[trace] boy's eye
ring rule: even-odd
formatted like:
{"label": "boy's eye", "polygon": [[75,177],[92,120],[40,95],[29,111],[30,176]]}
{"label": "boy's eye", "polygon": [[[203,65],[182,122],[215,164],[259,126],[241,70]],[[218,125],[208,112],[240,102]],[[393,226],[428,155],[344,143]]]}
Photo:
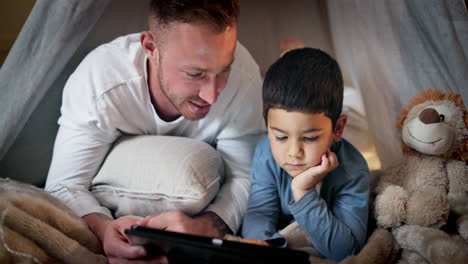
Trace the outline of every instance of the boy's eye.
{"label": "boy's eye", "polygon": [[315,137],[303,137],[304,142],[305,141],[310,142],[316,141],[319,137],[317,136]]}
{"label": "boy's eye", "polygon": [[285,141],[287,138],[287,136],[283,136],[279,137],[280,136],[275,136],[276,140],[279,141]]}

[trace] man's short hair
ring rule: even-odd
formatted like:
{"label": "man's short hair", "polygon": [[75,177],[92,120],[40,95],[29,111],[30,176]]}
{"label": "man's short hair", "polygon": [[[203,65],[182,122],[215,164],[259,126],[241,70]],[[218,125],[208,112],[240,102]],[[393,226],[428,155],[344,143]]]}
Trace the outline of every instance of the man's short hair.
{"label": "man's short hair", "polygon": [[158,26],[166,26],[173,22],[192,23],[205,23],[211,26],[216,32],[221,32],[228,27],[236,24],[240,12],[239,0],[152,0],[150,4],[150,19],[154,19]]}
{"label": "man's short hair", "polygon": [[296,49],[288,52],[275,62],[269,69],[266,74],[263,86],[263,112],[266,123],[269,108],[278,108],[290,111],[297,111],[309,113],[323,113],[332,120],[333,128],[342,111],[343,93],[343,81],[341,71],[337,62],[330,56],[326,53],[318,49],[310,48],[305,48],[301,49]]}

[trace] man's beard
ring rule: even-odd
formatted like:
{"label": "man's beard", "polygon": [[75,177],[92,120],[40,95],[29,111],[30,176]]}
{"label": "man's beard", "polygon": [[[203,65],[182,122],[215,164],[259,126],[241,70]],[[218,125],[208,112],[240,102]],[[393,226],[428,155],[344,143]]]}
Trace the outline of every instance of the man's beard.
{"label": "man's beard", "polygon": [[208,103],[202,99],[198,96],[194,96],[183,98],[179,98],[171,92],[169,85],[165,81],[163,77],[162,67],[159,67],[158,72],[158,80],[161,91],[175,109],[183,116],[187,119],[193,121],[198,120],[204,118],[207,114],[196,113],[192,111],[190,111],[189,106],[190,103],[187,101],[192,101],[201,105],[205,105]]}

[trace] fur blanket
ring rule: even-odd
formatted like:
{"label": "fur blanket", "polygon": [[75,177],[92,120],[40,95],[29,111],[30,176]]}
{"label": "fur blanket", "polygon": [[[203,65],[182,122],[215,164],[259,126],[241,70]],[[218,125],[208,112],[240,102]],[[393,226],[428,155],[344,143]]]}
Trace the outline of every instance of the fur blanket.
{"label": "fur blanket", "polygon": [[[369,238],[367,243],[365,246],[357,256],[351,256],[340,262],[340,264],[376,264],[395,263],[399,255],[399,247],[393,238],[392,234],[384,229],[376,229]],[[310,263],[319,264],[334,264],[337,262],[325,259],[313,248],[307,235],[303,229],[295,222],[294,222],[279,232],[288,242],[288,247],[293,249],[306,251],[309,255],[309,259]]]}
{"label": "fur blanket", "polygon": [[41,189],[33,186],[6,179],[0,179],[0,263],[99,263],[107,263],[106,258],[99,254],[101,250],[100,242],[81,219],[73,213],[59,201]]}
{"label": "fur blanket", "polygon": [[[450,235],[442,230],[412,225],[405,225],[390,232],[384,229],[375,229],[371,234],[365,246],[358,255],[349,257],[338,263],[341,264],[391,264],[395,263],[402,264],[464,264],[468,263],[468,244],[460,235]],[[331,264],[336,264],[336,262],[322,258],[318,252],[312,247],[305,232],[297,223],[293,223],[280,232],[287,240],[290,248],[302,250],[308,252],[310,256],[309,259],[310,263]]]}
{"label": "fur blanket", "polygon": [[[0,179],[0,263],[105,263],[106,259],[102,254],[100,242],[88,228],[82,219],[75,215],[62,203],[41,189],[33,186],[6,179]],[[380,264],[389,263],[409,264],[414,263],[468,263],[468,243],[456,235],[450,235],[442,230],[406,225],[390,232],[384,229],[371,228],[372,232],[365,246],[358,255],[349,257],[339,263],[341,264],[374,263]],[[288,241],[288,247],[305,251],[309,253],[311,263],[322,263],[326,264],[337,263],[322,258],[318,252],[313,248],[305,232],[297,223],[293,223],[280,232]],[[371,218],[371,227],[375,226]]]}

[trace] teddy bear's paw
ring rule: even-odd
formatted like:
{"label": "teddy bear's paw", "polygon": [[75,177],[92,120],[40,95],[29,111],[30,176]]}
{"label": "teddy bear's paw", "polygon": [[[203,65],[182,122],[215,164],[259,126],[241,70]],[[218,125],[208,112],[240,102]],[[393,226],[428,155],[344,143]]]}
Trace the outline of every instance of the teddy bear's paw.
{"label": "teddy bear's paw", "polygon": [[378,225],[385,228],[393,227],[397,227],[401,225],[405,221],[406,213],[406,203],[408,198],[408,194],[402,187],[398,186],[388,186],[382,193],[376,197],[375,204],[375,214],[376,220]]}
{"label": "teddy bear's paw", "polygon": [[457,219],[457,228],[460,235],[467,243],[468,241],[468,215],[465,215]]}
{"label": "teddy bear's paw", "polygon": [[463,215],[468,214],[468,193],[464,192],[449,192],[447,196],[449,201],[450,209],[452,212],[458,215]]}
{"label": "teddy bear's paw", "polygon": [[408,201],[407,205],[407,209],[406,222],[407,224],[438,228],[445,224],[448,218],[449,212],[450,211],[447,197],[445,194],[441,193],[435,189],[426,189],[422,191],[418,191],[411,195]]}
{"label": "teddy bear's paw", "polygon": [[431,264],[427,261],[420,255],[416,252],[408,250],[402,250],[400,259],[398,262],[398,264]]}

